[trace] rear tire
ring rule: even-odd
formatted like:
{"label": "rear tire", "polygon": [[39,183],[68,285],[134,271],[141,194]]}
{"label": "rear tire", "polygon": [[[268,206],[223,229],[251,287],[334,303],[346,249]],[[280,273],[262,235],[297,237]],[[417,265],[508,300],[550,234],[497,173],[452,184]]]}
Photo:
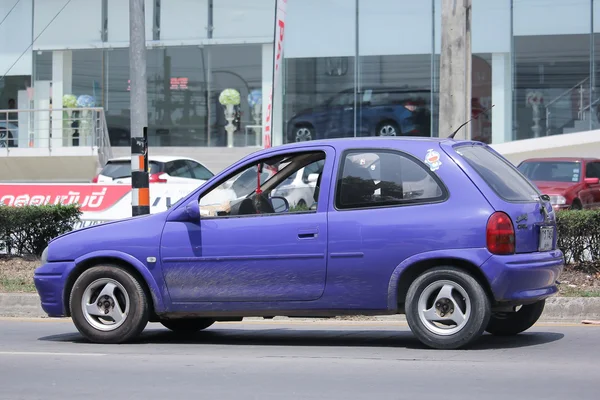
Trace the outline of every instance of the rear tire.
{"label": "rear tire", "polygon": [[532,304],[523,306],[516,312],[504,313],[498,313],[492,314],[488,325],[486,331],[491,334],[497,336],[513,336],[525,331],[534,325],[542,315],[545,305],[545,299]]}
{"label": "rear tire", "polygon": [[108,343],[113,344],[127,342],[137,337],[145,328],[149,320],[150,308],[146,295],[139,281],[122,267],[115,265],[104,265],[90,268],[82,273],[75,282],[70,295],[69,305],[73,322],[80,333],[87,339],[96,343]]}
{"label": "rear tire", "polygon": [[469,345],[481,336],[488,323],[491,314],[489,298],[478,281],[467,273],[459,269],[451,267],[439,267],[427,271],[415,279],[409,288],[406,298],[405,308],[407,321],[412,332],[423,344],[436,349],[458,349]]}
{"label": "rear tire", "polygon": [[160,321],[162,325],[174,332],[188,334],[197,332],[205,329],[213,325],[215,321],[211,319],[205,318],[197,318],[191,319],[185,318],[187,319],[182,319],[162,320]]}
{"label": "rear tire", "polygon": [[570,210],[582,210],[583,208],[582,204],[581,203],[578,199],[575,199],[572,203],[570,207]]}

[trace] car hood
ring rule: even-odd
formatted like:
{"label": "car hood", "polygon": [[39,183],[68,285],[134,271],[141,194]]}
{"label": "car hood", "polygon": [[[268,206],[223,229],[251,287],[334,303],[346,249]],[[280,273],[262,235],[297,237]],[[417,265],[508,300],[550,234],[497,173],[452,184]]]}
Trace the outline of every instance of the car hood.
{"label": "car hood", "polygon": [[120,224],[133,220],[138,219],[148,218],[157,214],[149,214],[147,215],[143,215],[137,216],[121,219],[110,221],[105,222],[98,224],[92,225],[78,229],[67,232],[54,238],[50,240],[49,244],[54,242],[59,239],[75,234],[76,234],[94,229],[105,227],[109,225]]}
{"label": "car hood", "polygon": [[538,188],[541,191],[545,194],[559,194],[564,193],[570,190],[574,187],[578,185],[578,182],[563,182],[541,181],[532,181]]}

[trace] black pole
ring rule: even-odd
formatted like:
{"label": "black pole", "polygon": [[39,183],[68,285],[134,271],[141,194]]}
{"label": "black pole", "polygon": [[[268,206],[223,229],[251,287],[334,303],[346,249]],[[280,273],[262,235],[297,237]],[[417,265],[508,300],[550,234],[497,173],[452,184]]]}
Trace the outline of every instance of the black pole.
{"label": "black pole", "polygon": [[148,163],[148,152],[147,127],[143,127],[143,137],[132,137],[131,142],[131,162],[132,170],[131,174],[132,180],[132,216],[136,216],[150,214],[149,178]]}

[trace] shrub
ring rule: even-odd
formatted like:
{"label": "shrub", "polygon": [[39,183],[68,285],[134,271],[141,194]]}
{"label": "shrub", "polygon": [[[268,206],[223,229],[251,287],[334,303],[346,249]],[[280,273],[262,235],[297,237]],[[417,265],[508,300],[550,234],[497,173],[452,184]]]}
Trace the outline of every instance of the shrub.
{"label": "shrub", "polygon": [[62,205],[27,206],[12,207],[8,206],[0,206],[0,249],[10,255],[31,255],[40,256],[50,240],[64,233],[71,231],[79,220],[81,213],[77,205]]}
{"label": "shrub", "polygon": [[590,210],[578,211],[561,211],[557,212],[558,245],[565,255],[565,260],[567,264],[571,264],[578,269],[589,271],[596,271],[600,263],[600,211]]}

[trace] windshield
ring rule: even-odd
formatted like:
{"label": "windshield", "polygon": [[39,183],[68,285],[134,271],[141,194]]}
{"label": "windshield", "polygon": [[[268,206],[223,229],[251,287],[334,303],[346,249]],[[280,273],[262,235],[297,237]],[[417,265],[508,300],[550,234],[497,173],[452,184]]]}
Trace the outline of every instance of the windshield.
{"label": "windshield", "polygon": [[557,161],[529,161],[521,164],[518,168],[526,177],[533,181],[562,182],[579,182],[581,175],[581,166],[579,162]]}

